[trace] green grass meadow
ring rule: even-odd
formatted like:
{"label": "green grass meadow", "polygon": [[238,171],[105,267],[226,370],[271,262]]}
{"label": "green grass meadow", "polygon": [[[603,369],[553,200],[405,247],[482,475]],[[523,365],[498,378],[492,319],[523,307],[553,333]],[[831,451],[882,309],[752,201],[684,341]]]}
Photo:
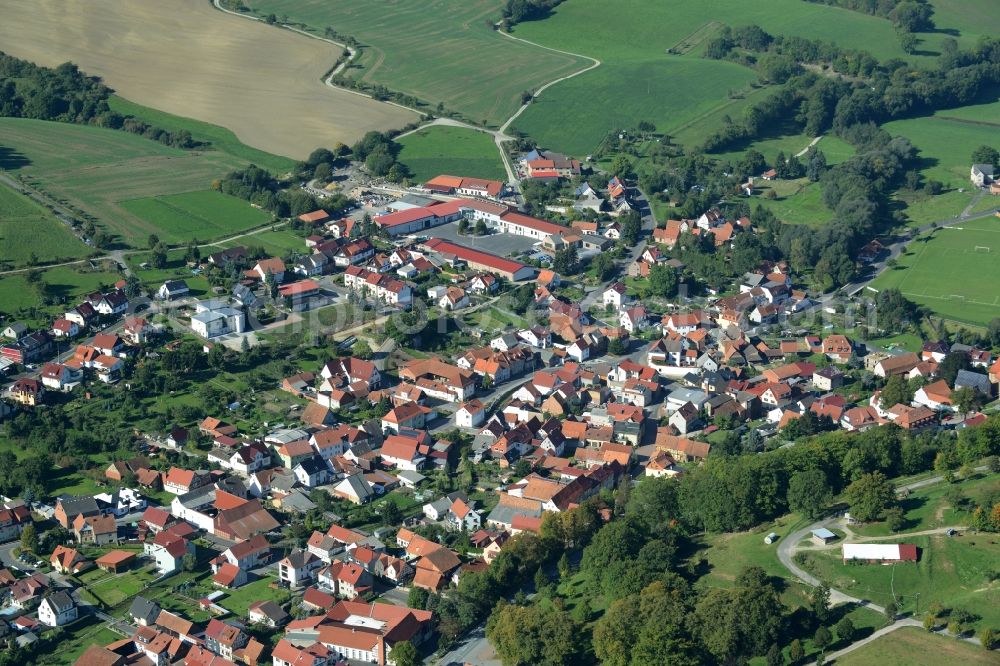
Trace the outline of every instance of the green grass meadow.
{"label": "green grass meadow", "polygon": [[1000,222],[995,216],[962,223],[955,228],[942,228],[911,243],[897,266],[882,273],[873,283],[875,289],[897,288],[910,299],[929,308],[943,317],[967,324],[982,325],[1000,315],[1000,295],[995,288],[1000,282]]}
{"label": "green grass meadow", "polygon": [[960,536],[900,536],[889,543],[913,543],[919,547],[920,559],[917,563],[901,563],[889,565],[846,564],[841,560],[841,547],[820,551],[806,551],[806,569],[836,589],[883,606],[894,600],[903,611],[916,611],[918,591],[920,608],[925,610],[929,602],[937,601],[947,608],[960,608],[979,616],[978,627],[995,626],[1000,619],[1000,585],[988,579],[1000,557],[1000,547],[990,535],[964,533]]}
{"label": "green grass meadow", "polygon": [[[598,58],[604,63],[599,68],[548,89],[514,124],[544,145],[582,155],[592,150],[610,128],[633,127],[640,120],[649,120],[668,135],[676,132],[679,143],[694,146],[722,123],[723,116],[739,117],[743,103],[729,97],[731,92],[743,92],[759,98],[763,93],[743,89],[757,77],[750,70],[725,62],[706,60],[700,57],[704,45],[723,24],[738,26],[756,23],[769,32],[835,42],[841,47],[867,50],[879,59],[908,58],[917,64],[933,63],[937,47],[948,35],[942,33],[920,34],[921,44],[914,56],[904,54],[889,20],[802,0],[750,0],[734,5],[726,0],[680,0],[653,4],[645,0],[621,0],[615,4],[613,18],[608,18],[609,5],[598,0],[576,0],[558,5],[549,19],[516,25],[514,35],[545,45]],[[976,23],[977,8],[966,8],[961,2],[951,2],[934,17],[944,26],[951,18],[961,46],[971,46],[981,34],[992,34],[991,26]],[[569,108],[578,120],[570,125],[563,121]],[[681,56],[668,55],[668,49],[675,49]]]}
{"label": "green grass meadow", "polygon": [[432,126],[400,139],[401,150],[398,159],[408,168],[416,182],[424,182],[441,174],[489,179],[506,180],[506,174],[497,148],[491,136],[484,133],[458,127]]}
{"label": "green grass meadow", "polygon": [[539,96],[514,123],[514,128],[536,139],[544,146],[583,156],[593,151],[611,130],[619,128],[634,128],[642,121],[652,121],[659,131],[668,134],[720,109],[739,102],[728,93],[746,90],[757,77],[751,70],[735,64],[658,53],[647,58],[608,61],[592,71],[556,85]]}
{"label": "green grass meadow", "polygon": [[168,243],[177,243],[195,239],[213,238],[229,235],[264,224],[271,219],[270,214],[251,206],[243,200],[210,190],[201,190],[172,195],[148,197],[120,202],[124,209],[160,229],[160,239]]}
{"label": "green grass meadow", "polygon": [[935,666],[946,663],[968,666],[989,666],[998,663],[995,655],[973,645],[931,633],[915,627],[903,627],[837,659],[836,663],[840,666]]}
{"label": "green grass meadow", "polygon": [[932,116],[896,121],[885,124],[884,128],[892,134],[905,136],[918,148],[924,161],[921,171],[925,178],[939,180],[949,188],[971,188],[969,180],[972,151],[982,145],[998,145],[1000,141],[1000,102],[939,111]]}
{"label": "green grass meadow", "polygon": [[305,24],[319,35],[329,26],[362,42],[359,68],[348,69],[345,75],[415,96],[435,107],[441,101],[449,109],[458,111],[474,122],[499,125],[519,108],[521,93],[582,68],[588,61],[572,56],[545,50],[507,38],[492,28],[504,3],[499,0],[398,0],[388,3],[365,0],[251,0],[246,4],[259,13],[273,13],[292,22]]}
{"label": "green grass meadow", "polygon": [[[52,197],[71,208],[93,216],[121,245],[144,247],[149,234],[156,233],[166,240],[171,230],[130,212],[121,202],[144,198],[171,195],[209,189],[213,180],[242,165],[244,161],[217,151],[182,151],[125,132],[88,126],[14,118],[0,118],[0,143],[20,156],[20,165],[15,172]],[[246,228],[254,226],[251,212]]]}
{"label": "green grass meadow", "polygon": [[27,265],[33,258],[40,262],[54,262],[71,260],[87,256],[92,250],[79,240],[70,229],[49,211],[28,197],[0,182],[0,263],[8,263],[15,267]]}

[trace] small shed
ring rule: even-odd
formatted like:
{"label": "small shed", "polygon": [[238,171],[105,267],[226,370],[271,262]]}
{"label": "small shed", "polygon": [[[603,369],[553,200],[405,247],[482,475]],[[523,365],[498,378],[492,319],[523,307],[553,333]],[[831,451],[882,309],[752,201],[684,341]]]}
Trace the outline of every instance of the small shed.
{"label": "small shed", "polygon": [[132,551],[118,550],[112,550],[98,558],[96,561],[97,566],[103,570],[113,573],[118,573],[127,569],[136,558],[136,552]]}
{"label": "small shed", "polygon": [[770,532],[764,539],[765,544],[769,545],[773,543],[778,540],[779,536],[774,532]]}
{"label": "small shed", "polygon": [[812,541],[820,545],[828,544],[834,541],[838,538],[836,534],[828,529],[824,528],[820,528],[811,531]]}

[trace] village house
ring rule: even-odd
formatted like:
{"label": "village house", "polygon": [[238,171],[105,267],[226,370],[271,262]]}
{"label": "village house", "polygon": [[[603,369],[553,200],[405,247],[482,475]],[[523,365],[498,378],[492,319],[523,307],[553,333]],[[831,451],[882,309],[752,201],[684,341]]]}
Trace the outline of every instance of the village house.
{"label": "village house", "polygon": [[72,598],[67,592],[60,590],[44,598],[38,606],[38,618],[40,623],[50,627],[59,627],[70,623],[76,620],[79,614],[78,609]]}
{"label": "village house", "polygon": [[316,578],[316,573],[321,567],[323,562],[309,551],[301,549],[294,549],[284,558],[278,562],[278,579],[294,589],[303,587]]}

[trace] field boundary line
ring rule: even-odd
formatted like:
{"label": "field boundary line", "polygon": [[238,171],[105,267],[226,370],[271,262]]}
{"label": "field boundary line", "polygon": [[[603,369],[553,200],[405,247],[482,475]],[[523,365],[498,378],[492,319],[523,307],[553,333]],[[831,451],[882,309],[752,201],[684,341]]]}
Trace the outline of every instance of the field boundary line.
{"label": "field boundary line", "polygon": [[512,40],[521,42],[541,49],[590,61],[590,65],[577,71],[553,80],[543,85],[533,92],[532,98],[523,104],[499,129],[499,133],[505,133],[511,124],[519,117],[535,98],[539,96],[551,86],[583,74],[599,67],[602,63],[599,59],[581,54],[545,46],[523,38],[514,36],[503,30],[497,30],[500,34]]}
{"label": "field boundary line", "polygon": [[[327,86],[405,110],[420,116],[421,112],[413,108],[393,101],[376,99],[373,95],[359,91],[335,85],[331,80],[344,70],[348,65],[356,60],[358,54],[358,50],[344,44],[323,36],[317,35],[293,26],[278,22],[276,26],[282,29],[337,46],[348,52],[348,57],[341,62],[322,78],[323,83]],[[267,25],[266,21],[256,16],[235,11],[222,7],[219,0],[210,0],[212,6],[221,12]]]}

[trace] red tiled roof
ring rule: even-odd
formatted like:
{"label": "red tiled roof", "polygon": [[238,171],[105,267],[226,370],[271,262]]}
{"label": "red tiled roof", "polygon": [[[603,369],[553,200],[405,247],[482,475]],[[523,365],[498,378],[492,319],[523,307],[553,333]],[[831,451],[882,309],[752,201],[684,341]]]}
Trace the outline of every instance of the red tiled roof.
{"label": "red tiled roof", "polygon": [[436,252],[451,255],[463,260],[490,267],[506,273],[515,273],[525,268],[525,264],[485,252],[473,249],[441,239],[435,238],[426,242],[427,247]]}

